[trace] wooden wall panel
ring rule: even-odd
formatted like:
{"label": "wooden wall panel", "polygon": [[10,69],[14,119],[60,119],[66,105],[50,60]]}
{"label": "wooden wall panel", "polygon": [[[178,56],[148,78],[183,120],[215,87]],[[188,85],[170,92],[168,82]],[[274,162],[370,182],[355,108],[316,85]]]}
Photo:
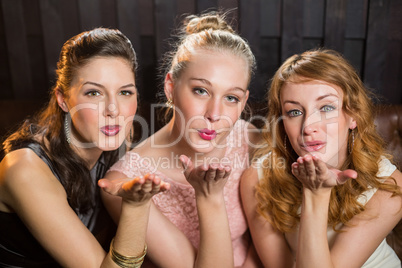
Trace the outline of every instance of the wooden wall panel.
{"label": "wooden wall panel", "polygon": [[102,25],[101,15],[101,2],[99,1],[85,0],[81,0],[77,2],[78,6],[81,32],[82,31],[86,31],[96,27],[99,27],[99,25]]}
{"label": "wooden wall panel", "polygon": [[389,19],[389,26],[386,31],[387,33],[387,43],[386,50],[387,52],[385,60],[384,72],[382,90],[382,94],[387,101],[399,101],[399,103],[402,103],[402,56],[402,1],[398,0],[391,0],[390,6]]}
{"label": "wooden wall panel", "polygon": [[161,0],[155,0],[154,7],[155,12],[154,16],[155,22],[155,30],[156,52],[157,58],[160,59],[166,51],[169,51],[170,47],[167,41],[171,35],[171,31],[174,29],[174,23],[176,15],[177,6],[176,4],[176,0],[169,1]]}
{"label": "wooden wall panel", "polygon": [[297,0],[283,0],[282,23],[282,31],[281,35],[282,39],[281,52],[281,61],[283,61],[290,56],[296,53],[299,53],[303,51],[303,7],[303,1]]}
{"label": "wooden wall panel", "polygon": [[155,101],[157,93],[161,89],[158,68],[165,53],[171,49],[170,42],[176,39],[171,35],[186,14],[194,14],[210,9],[220,9],[229,10],[229,20],[233,28],[248,40],[257,59],[258,68],[252,82],[252,99],[260,100],[264,97],[269,80],[283,60],[292,54],[316,47],[323,46],[334,48],[343,53],[358,71],[368,86],[384,97],[383,102],[402,103],[402,37],[402,1],[396,0],[198,0],[0,0],[0,100],[34,98],[46,102],[47,94],[54,81],[54,72],[61,47],[66,40],[84,30],[100,27],[118,28],[130,38],[138,55],[139,63],[137,82],[141,92],[141,97],[149,102]]}
{"label": "wooden wall panel", "polygon": [[368,0],[356,0],[352,1],[348,1],[346,9],[346,21],[345,38],[364,39],[366,34],[367,18],[368,4]]}
{"label": "wooden wall panel", "polygon": [[304,0],[303,17],[303,34],[304,38],[320,39],[323,38],[325,21],[324,22],[325,14],[325,0]]}
{"label": "wooden wall panel", "polygon": [[13,96],[19,98],[32,98],[34,94],[30,66],[30,59],[28,49],[26,30],[24,19],[23,5],[22,0],[1,0],[3,14],[5,33],[7,37],[6,42],[8,50],[8,61],[10,69],[10,77],[13,88]]}
{"label": "wooden wall panel", "polygon": [[347,0],[327,0],[326,7],[325,32],[324,36],[325,38],[324,45],[329,48],[334,49],[342,53],[343,53],[344,49],[344,43],[346,23],[346,6]]}
{"label": "wooden wall panel", "polygon": [[389,22],[388,18],[388,14],[390,7],[390,1],[376,0],[371,0],[369,8],[367,41],[364,71],[364,81],[368,87],[381,94],[381,88],[384,76],[387,50],[387,33],[385,30]]}
{"label": "wooden wall panel", "polygon": [[102,24],[97,26],[102,26],[108,28],[117,28],[117,12],[115,0],[100,0],[101,5],[101,9],[100,11],[102,20]]}
{"label": "wooden wall panel", "polygon": [[[14,98],[13,89],[11,81],[11,77],[9,65],[9,57],[7,49],[5,28],[4,25],[4,20],[0,18],[0,75],[0,100],[3,99],[12,99]],[[5,13],[3,11],[2,4],[0,4],[0,14],[1,14]]]}
{"label": "wooden wall panel", "polygon": [[197,0],[196,2],[197,12],[203,11],[214,7],[218,7],[218,0]]}
{"label": "wooden wall panel", "polygon": [[281,0],[273,0],[271,1],[261,1],[260,5],[261,31],[261,37],[280,37],[281,31]]}

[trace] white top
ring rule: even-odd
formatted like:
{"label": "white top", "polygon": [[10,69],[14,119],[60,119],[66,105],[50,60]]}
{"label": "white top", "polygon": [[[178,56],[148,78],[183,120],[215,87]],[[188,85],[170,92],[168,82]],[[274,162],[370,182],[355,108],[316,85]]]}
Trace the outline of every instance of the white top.
{"label": "white top", "polygon": [[[401,263],[398,257],[392,248],[387,244],[386,240],[385,238],[373,253],[368,259],[362,267],[367,268],[401,268]],[[389,160],[384,157],[382,157],[379,164],[379,170],[376,177],[389,177],[396,169],[395,165],[392,164]],[[296,257],[298,232],[294,232],[290,233],[286,233],[285,237],[290,247],[294,257],[295,255]],[[365,205],[375,193],[378,190],[372,188],[363,193],[357,200],[363,205]],[[333,244],[338,233],[335,232],[332,227],[328,227],[327,232],[328,241],[330,248],[332,244]],[[257,161],[257,169],[259,180],[263,178],[263,168],[261,168],[262,161],[268,156],[264,156]]]}

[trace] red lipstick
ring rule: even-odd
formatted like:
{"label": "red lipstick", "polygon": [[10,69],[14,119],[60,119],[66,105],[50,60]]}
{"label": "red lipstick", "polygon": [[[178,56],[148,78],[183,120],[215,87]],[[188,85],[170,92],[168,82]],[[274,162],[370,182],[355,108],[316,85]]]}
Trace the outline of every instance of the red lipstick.
{"label": "red lipstick", "polygon": [[100,130],[101,132],[107,136],[113,136],[117,135],[120,131],[120,126],[118,125],[109,125],[102,127]]}
{"label": "red lipstick", "polygon": [[198,132],[201,138],[205,140],[213,140],[216,136],[217,134],[215,130],[205,129],[202,129],[198,130]]}

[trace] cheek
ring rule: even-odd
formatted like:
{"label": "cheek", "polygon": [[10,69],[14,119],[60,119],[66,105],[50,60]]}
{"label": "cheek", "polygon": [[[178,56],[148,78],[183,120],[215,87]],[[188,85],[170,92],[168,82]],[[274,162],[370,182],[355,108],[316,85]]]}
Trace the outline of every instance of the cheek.
{"label": "cheek", "polygon": [[297,139],[298,134],[302,132],[302,128],[299,123],[295,120],[291,121],[286,120],[285,122],[284,120],[284,127],[286,134],[290,140],[295,139]]}
{"label": "cheek", "polygon": [[72,119],[75,124],[76,128],[85,129],[90,125],[98,124],[99,120],[99,114],[97,110],[88,109],[84,109],[77,112],[73,115],[72,114]]}

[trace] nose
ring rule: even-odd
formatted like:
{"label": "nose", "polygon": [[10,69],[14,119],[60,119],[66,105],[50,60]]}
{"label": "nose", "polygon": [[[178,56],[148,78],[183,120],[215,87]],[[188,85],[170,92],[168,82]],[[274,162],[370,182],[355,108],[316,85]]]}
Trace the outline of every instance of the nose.
{"label": "nose", "polygon": [[221,115],[221,111],[220,102],[217,100],[212,100],[210,101],[209,101],[206,112],[204,117],[212,123],[217,121],[220,120]]}
{"label": "nose", "polygon": [[116,117],[119,113],[119,109],[118,104],[115,100],[111,99],[105,103],[105,116],[114,117]]}
{"label": "nose", "polygon": [[311,113],[306,113],[304,119],[302,132],[307,135],[317,132],[319,125],[322,120],[321,116],[319,111],[315,111]]}

